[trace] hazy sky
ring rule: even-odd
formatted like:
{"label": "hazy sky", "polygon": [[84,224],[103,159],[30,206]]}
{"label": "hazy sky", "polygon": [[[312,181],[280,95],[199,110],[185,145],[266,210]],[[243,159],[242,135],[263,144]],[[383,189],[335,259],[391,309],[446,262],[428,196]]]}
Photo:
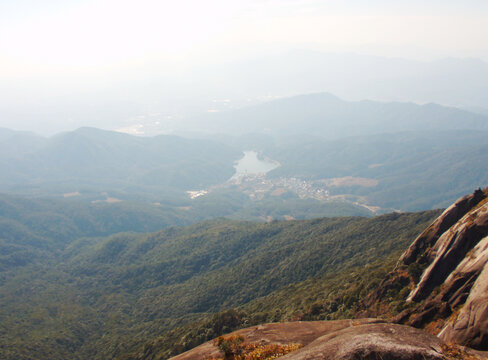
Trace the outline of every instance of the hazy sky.
{"label": "hazy sky", "polygon": [[245,1],[225,0],[182,0],[178,1],[152,0],[125,1],[121,0],[1,0],[0,6],[0,71],[3,77],[48,72],[64,73],[74,68],[89,72],[109,68],[133,68],[152,61],[165,61],[185,63],[220,61],[245,56],[251,56],[264,50],[279,50],[289,48],[303,48],[327,51],[345,51],[414,58],[451,56],[456,57],[477,57],[488,60],[488,1],[482,0],[405,1],[385,0],[320,1],[306,0],[249,0]]}
{"label": "hazy sky", "polygon": [[5,104],[0,103],[0,127],[4,118],[1,108],[29,99],[40,100],[43,92],[56,91],[64,94],[92,89],[95,83],[100,88],[116,79],[148,79],[156,73],[176,78],[180,73],[184,74],[197,65],[217,64],[298,49],[314,50],[326,52],[343,52],[427,60],[445,57],[476,57],[488,62],[488,0],[412,0],[406,1],[384,0],[205,0],[136,0],[0,0],[0,93]]}

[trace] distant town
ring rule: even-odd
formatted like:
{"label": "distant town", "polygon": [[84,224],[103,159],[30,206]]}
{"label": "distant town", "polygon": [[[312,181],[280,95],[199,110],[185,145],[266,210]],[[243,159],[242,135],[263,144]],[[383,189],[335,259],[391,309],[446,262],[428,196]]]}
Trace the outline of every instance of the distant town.
{"label": "distant town", "polygon": [[225,183],[212,187],[208,189],[187,191],[188,196],[192,199],[205,195],[216,189],[233,187],[249,196],[253,200],[261,200],[265,195],[280,196],[288,192],[294,193],[302,199],[314,199],[322,201],[327,201],[330,197],[329,191],[326,188],[324,183],[309,181],[293,177],[289,178],[283,178],[273,179],[267,178],[265,173],[258,173],[234,177]]}
{"label": "distant town", "polygon": [[208,194],[218,189],[231,188],[248,195],[251,200],[259,201],[268,196],[273,196],[280,197],[287,193],[291,193],[297,196],[301,199],[314,199],[320,201],[345,201],[366,208],[374,213],[379,213],[382,209],[377,206],[368,205],[356,198],[342,194],[331,195],[328,187],[347,185],[365,186],[367,187],[376,186],[378,182],[374,179],[358,178],[350,177],[327,179],[311,180],[306,180],[295,177],[283,177],[275,179],[267,177],[266,173],[261,173],[245,174],[237,177],[233,177],[225,183],[213,186],[207,189],[186,191],[189,198],[194,199]]}
{"label": "distant town", "polygon": [[323,201],[329,200],[329,191],[322,185],[312,181],[308,181],[293,177],[287,178],[270,179],[266,177],[266,174],[251,174],[253,175],[243,176],[233,179],[229,182],[231,186],[235,186],[241,191],[249,195],[250,198],[254,200],[261,200],[265,194],[269,194],[273,196],[280,196],[288,192],[291,192],[297,195],[302,199],[311,198]]}

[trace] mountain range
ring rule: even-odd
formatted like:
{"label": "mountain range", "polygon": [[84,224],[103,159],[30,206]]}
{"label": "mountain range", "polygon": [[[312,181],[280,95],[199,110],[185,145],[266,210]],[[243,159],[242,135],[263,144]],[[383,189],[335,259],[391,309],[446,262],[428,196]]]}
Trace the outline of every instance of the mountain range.
{"label": "mountain range", "polygon": [[[227,346],[239,352],[255,350],[259,344],[272,346],[261,350],[289,348],[288,358],[331,358],[377,357],[399,359],[422,357],[436,359],[475,359],[486,355],[486,252],[488,188],[461,198],[444,211],[382,215],[371,218],[353,217],[274,222],[265,224],[217,219],[185,227],[172,227],[158,232],[145,234],[121,233],[108,236],[69,233],[49,244],[50,234],[46,233],[29,250],[38,257],[27,258],[23,263],[9,261],[8,252],[21,245],[22,228],[12,227],[1,235],[2,263],[0,270],[0,335],[1,339],[0,354],[4,359],[67,358],[165,359],[187,350],[177,359],[194,359],[211,356],[219,358]],[[224,337],[191,350],[195,346],[219,336]],[[26,228],[36,233],[35,224],[24,224]],[[236,333],[222,335],[243,328]]]}
{"label": "mountain range", "polygon": [[[207,65],[195,66],[183,72],[168,72],[167,66],[153,68],[151,74],[138,81],[128,79],[121,81],[115,79],[110,82],[91,86],[82,90],[67,86],[69,90],[61,92],[56,86],[49,87],[50,79],[46,78],[41,87],[38,82],[3,81],[0,85],[0,117],[4,126],[34,130],[44,134],[78,127],[82,124],[107,128],[117,128],[142,125],[147,135],[154,135],[155,131],[168,130],[184,131],[190,128],[188,119],[208,111],[233,109],[275,98],[327,91],[348,100],[362,100],[412,102],[423,104],[434,103],[485,112],[487,106],[488,66],[485,61],[472,58],[448,58],[431,61],[421,61],[390,57],[373,56],[350,53],[326,53],[302,50],[296,50],[235,62],[226,62],[211,66]],[[27,127],[32,123],[33,113],[38,122],[37,128]],[[37,95],[42,101],[31,100]]]}
{"label": "mountain range", "polygon": [[[64,133],[48,138],[35,137],[32,134],[2,130],[0,164],[1,169],[0,184],[6,191],[30,191],[36,191],[36,187],[41,186],[55,188],[59,191],[72,192],[81,187],[93,187],[100,191],[106,190],[123,189],[134,187],[133,192],[145,192],[144,188],[165,192],[200,188],[224,181],[234,174],[233,163],[240,156],[240,152],[228,146],[211,141],[201,140],[188,140],[174,136],[159,136],[151,138],[143,138],[120,133],[91,128],[81,128],[75,131]],[[30,144],[23,148],[22,144]]]}
{"label": "mountain range", "polygon": [[[229,325],[225,322],[211,331],[193,323],[212,317],[212,313],[243,305],[300,282],[325,276],[336,276],[396,254],[413,241],[415,235],[438,215],[439,211],[405,214],[392,214],[371,218],[353,217],[257,223],[217,219],[185,227],[171,227],[155,233],[138,234],[131,232],[103,236],[104,231],[125,226],[155,226],[145,213],[133,210],[128,220],[121,209],[111,212],[101,209],[94,213],[85,214],[83,208],[66,208],[64,222],[61,216],[26,216],[25,220],[19,219],[14,199],[10,199],[10,211],[3,212],[0,240],[1,259],[0,276],[0,354],[3,359],[27,359],[33,357],[56,359],[75,358],[91,358],[96,359],[133,357],[159,337],[169,336],[182,325],[185,332],[202,329],[205,337],[188,338],[184,348],[227,330]],[[264,319],[285,316],[286,311],[276,313],[274,309],[268,312],[257,311],[248,322],[254,323]],[[167,355],[178,350],[178,343],[163,340],[164,348],[156,347]],[[85,224],[80,232],[75,226]],[[157,223],[157,211],[152,216]]]}
{"label": "mountain range", "polygon": [[[82,128],[47,138],[31,133],[0,129],[0,191],[30,196],[72,197],[87,201],[140,201],[163,204],[172,208],[179,218],[186,218],[193,222],[216,216],[229,216],[237,219],[262,220],[337,215],[358,215],[394,211],[416,211],[444,207],[470,189],[488,184],[487,160],[488,148],[488,117],[461,110],[432,104],[422,106],[410,103],[347,102],[329,94],[320,93],[278,100],[230,112],[213,114],[204,121],[207,131],[220,131],[219,135],[194,134],[188,138],[172,135],[143,137],[92,128]],[[245,150],[255,150],[261,158],[270,158],[281,165],[265,175],[269,183],[267,193],[259,188],[259,181],[244,190],[227,182],[235,172],[234,166]],[[325,202],[323,197],[317,200],[312,193],[304,194],[296,187],[282,187],[289,179],[296,179],[330,195]],[[190,201],[187,191],[203,191],[204,196]],[[226,131],[241,131],[242,135],[226,134]]]}
{"label": "mountain range", "polygon": [[465,129],[488,130],[488,116],[478,114],[452,107],[447,107],[432,103],[423,105],[401,102],[353,101],[346,101],[328,93],[315,93],[274,100],[240,109],[213,113],[197,118],[193,127],[212,133],[243,134],[252,133],[267,133],[277,135],[305,134],[319,136],[331,140],[345,137],[407,131],[441,131],[459,129]]}
{"label": "mountain range", "polygon": [[[462,198],[444,212],[435,210],[413,213],[393,213],[372,217],[339,217],[302,220],[260,222],[238,221],[223,218],[197,222],[218,216],[237,217],[270,207],[276,211],[304,206],[303,215],[311,204],[325,204],[318,210],[361,214],[359,205],[337,200],[337,196],[373,196],[381,191],[407,206],[409,198],[426,204],[447,199],[434,193],[435,186],[451,196],[476,182],[485,181],[486,133],[481,130],[457,130],[433,132],[406,132],[346,138],[330,141],[315,137],[296,137],[268,145],[267,152],[282,165],[257,182],[296,176],[324,183],[331,191],[331,199],[322,202],[284,194],[277,197],[269,193],[256,203],[232,186],[212,189],[214,178],[208,179],[210,194],[193,199],[166,195],[165,202],[151,201],[120,201],[107,192],[103,201],[82,196],[76,185],[91,178],[92,194],[97,194],[117,176],[114,194],[136,184],[151,194],[149,185],[133,175],[134,166],[151,174],[163,165],[179,167],[179,157],[191,160],[210,156],[222,180],[232,172],[233,156],[240,153],[242,144],[169,137],[144,138],[94,129],[85,128],[50,138],[5,130],[1,131],[2,147],[13,149],[13,138],[37,139],[26,152],[6,151],[2,156],[3,171],[2,178],[31,179],[22,186],[35,186],[40,198],[0,195],[0,322],[0,357],[7,359],[28,359],[34,357],[57,359],[74,358],[165,359],[233,330],[269,322],[323,320],[339,321],[307,330],[291,325],[294,332],[311,331],[317,338],[297,339],[304,348],[295,354],[321,353],[332,336],[356,337],[371,331],[398,343],[416,344],[424,337],[421,349],[434,349],[432,359],[461,350],[449,341],[484,351],[484,279],[487,189]],[[71,192],[61,199],[48,192],[51,180],[59,192],[58,183],[64,183]],[[183,181],[171,187],[159,178],[169,194],[187,189]],[[482,319],[463,333],[466,321],[474,317]],[[374,320],[342,321],[363,316],[383,318]],[[210,343],[204,346],[218,356],[219,348]],[[368,344],[373,354],[388,354]],[[199,186],[206,179],[190,179]],[[154,154],[155,159],[141,159],[147,154]],[[70,168],[73,159],[82,166]],[[351,348],[353,355],[365,348]],[[440,338],[424,335],[426,330]],[[411,325],[424,330],[408,330]],[[402,340],[390,334],[402,334]]]}

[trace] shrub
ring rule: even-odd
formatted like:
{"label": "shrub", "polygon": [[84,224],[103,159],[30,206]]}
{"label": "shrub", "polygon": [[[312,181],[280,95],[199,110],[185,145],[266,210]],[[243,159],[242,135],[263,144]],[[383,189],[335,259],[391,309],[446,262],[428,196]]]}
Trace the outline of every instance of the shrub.
{"label": "shrub", "polygon": [[[302,344],[286,344],[288,345],[270,344],[246,343],[241,335],[231,335],[229,336],[222,336],[214,340],[214,344],[220,349],[224,356],[224,360],[271,360],[285,355],[302,347]],[[212,359],[213,360],[217,360],[220,358]]]}

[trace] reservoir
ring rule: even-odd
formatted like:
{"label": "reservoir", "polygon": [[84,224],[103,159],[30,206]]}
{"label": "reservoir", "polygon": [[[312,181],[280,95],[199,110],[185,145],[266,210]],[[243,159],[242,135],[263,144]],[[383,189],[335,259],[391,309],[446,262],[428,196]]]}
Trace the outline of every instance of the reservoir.
{"label": "reservoir", "polygon": [[259,174],[266,173],[280,166],[281,165],[277,162],[267,158],[261,159],[258,158],[258,153],[254,151],[244,151],[244,157],[237,161],[234,167],[236,171],[232,178],[237,178],[243,176],[255,174]]}

